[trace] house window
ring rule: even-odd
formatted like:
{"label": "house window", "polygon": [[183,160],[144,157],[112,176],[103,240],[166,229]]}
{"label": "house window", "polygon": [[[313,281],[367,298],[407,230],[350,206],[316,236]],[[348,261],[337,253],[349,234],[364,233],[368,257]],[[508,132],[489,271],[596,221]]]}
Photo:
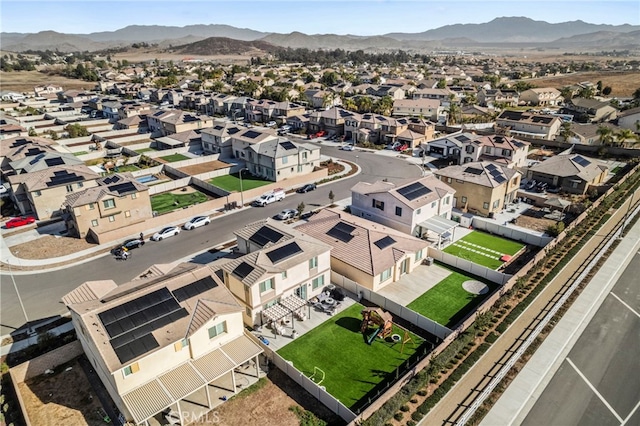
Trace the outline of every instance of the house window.
{"label": "house window", "polygon": [[132,217],[131,216],[131,214],[129,210],[128,210],[124,212],[126,218]]}
{"label": "house window", "polygon": [[307,152],[303,152],[302,155],[303,162],[304,161],[308,160],[307,159],[307,154],[308,154]]}
{"label": "house window", "polygon": [[180,341],[175,343],[174,346],[175,353],[180,351],[184,348],[188,346],[189,346],[189,340],[186,338]]}
{"label": "house window", "polygon": [[82,188],[83,186],[83,182],[78,182],[77,184],[77,188]]}
{"label": "house window", "polygon": [[260,293],[263,293],[269,291],[273,289],[273,278],[271,278],[269,279],[264,281],[259,284],[260,289]]}
{"label": "house window", "polygon": [[466,204],[467,202],[467,198],[466,196],[462,196],[461,198],[461,202],[462,204]]}
{"label": "house window", "polygon": [[66,185],[66,189],[68,193],[73,192],[73,187],[70,183],[70,185]]}
{"label": "house window", "polygon": [[318,267],[318,257],[316,256],[309,260],[309,268],[310,270]]}
{"label": "house window", "polygon": [[397,207],[395,207],[395,212],[396,216],[402,216],[402,209],[403,208],[395,206]]}
{"label": "house window", "polygon": [[37,197],[41,196],[41,191],[39,190],[35,191],[33,192],[35,193],[33,193],[35,197]]}
{"label": "house window", "polygon": [[469,153],[473,153],[474,151],[474,147],[472,146],[467,146],[465,149],[466,152]]}
{"label": "house window", "polygon": [[114,222],[115,220],[115,215],[112,215],[108,216],[109,223],[110,222]]}
{"label": "house window", "polygon": [[510,156],[511,154],[511,150],[503,149],[502,151],[502,155],[505,156]]}
{"label": "house window", "polygon": [[93,203],[88,203],[90,204],[86,205],[86,210],[94,210],[95,208],[95,204]]}
{"label": "house window", "polygon": [[209,338],[212,339],[226,332],[227,330],[226,321],[222,321],[224,322],[219,323],[208,329]]}
{"label": "house window", "polygon": [[391,277],[391,274],[392,268],[388,268],[388,269],[382,272],[380,276],[380,281],[381,283],[387,280]]}
{"label": "house window", "polygon": [[115,200],[113,199],[107,199],[109,200],[104,200],[103,203],[104,208],[107,209],[114,208],[115,206]]}
{"label": "house window", "polygon": [[449,205],[450,201],[450,197],[448,196],[444,198],[444,203],[445,205]]}
{"label": "house window", "polygon": [[372,207],[375,208],[379,209],[383,211],[384,211],[384,202],[373,199],[372,202]]}
{"label": "house window", "polygon": [[137,373],[139,370],[139,365],[137,362],[128,366],[123,369],[123,373],[124,377]]}
{"label": "house window", "polygon": [[489,204],[488,202],[484,202],[483,205],[483,209],[489,209]]}
{"label": "house window", "polygon": [[302,165],[298,165],[297,168],[297,172],[300,173],[303,171],[303,167]]}
{"label": "house window", "polygon": [[282,164],[287,164],[288,162],[288,156],[284,156],[283,158],[282,156]]}
{"label": "house window", "polygon": [[287,271],[283,271],[281,275],[282,280],[283,279],[286,279],[287,277]]}
{"label": "house window", "polygon": [[495,209],[498,208],[499,204],[500,204],[500,200],[495,200],[493,204],[493,208]]}
{"label": "house window", "polygon": [[578,188],[578,181],[571,181],[571,188]]}
{"label": "house window", "polygon": [[435,208],[436,206],[436,202],[434,201],[433,203],[432,201],[431,208]]}
{"label": "house window", "polygon": [[96,219],[92,220],[91,223],[92,227],[97,227],[98,225],[98,220]]}
{"label": "house window", "polygon": [[423,250],[422,249],[415,253],[415,257],[414,259],[416,262],[422,259],[423,254]]}
{"label": "house window", "polygon": [[417,213],[418,215],[421,213],[421,209],[417,209],[416,211],[416,215]]}
{"label": "house window", "polygon": [[136,199],[137,197],[137,193],[132,193],[131,195],[131,199]]}
{"label": "house window", "polygon": [[447,183],[452,183],[452,178],[447,178]]}
{"label": "house window", "polygon": [[312,280],[312,288],[313,290],[318,289],[318,288],[323,286],[324,284],[324,275],[321,275]]}
{"label": "house window", "polygon": [[251,308],[247,307],[246,308],[246,315],[250,318],[252,318],[252,312]]}

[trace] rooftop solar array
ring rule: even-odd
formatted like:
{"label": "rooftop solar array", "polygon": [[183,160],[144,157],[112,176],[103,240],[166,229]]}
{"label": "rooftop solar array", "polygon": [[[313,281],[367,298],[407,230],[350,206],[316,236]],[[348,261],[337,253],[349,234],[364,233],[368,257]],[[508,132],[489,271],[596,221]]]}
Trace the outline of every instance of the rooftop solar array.
{"label": "rooftop solar array", "polygon": [[302,252],[302,250],[296,242],[292,242],[290,243],[266,253],[267,257],[268,257],[274,265],[293,256],[297,254]]}
{"label": "rooftop solar array", "polygon": [[243,261],[243,262],[238,265],[233,271],[232,273],[240,278],[241,280],[247,277],[254,269],[254,267]]}
{"label": "rooftop solar array", "polygon": [[459,135],[454,138],[461,142],[467,142],[471,140],[466,136],[464,135]]}
{"label": "rooftop solar array", "polygon": [[494,180],[499,184],[504,182],[508,179],[502,175],[498,175],[500,176],[494,176]]}
{"label": "rooftop solar array", "polygon": [[98,316],[110,338],[110,343],[121,363],[125,363],[160,346],[151,333],[156,330],[178,320],[183,317],[188,315],[187,309],[182,308],[166,287],[160,289],[100,313]]}
{"label": "rooftop solar array", "polygon": [[252,139],[254,139],[259,136],[260,136],[261,133],[253,130],[247,130],[242,136]]}
{"label": "rooftop solar array", "polygon": [[114,175],[109,177],[108,177],[103,180],[104,184],[108,184],[107,185],[120,181],[120,177],[116,175]]}
{"label": "rooftop solar array", "polygon": [[573,161],[580,165],[580,166],[585,167],[592,163],[591,162],[583,157],[576,155],[573,159]]}
{"label": "rooftop solar array", "polygon": [[[29,157],[41,154],[43,154],[45,151],[39,148],[29,148],[26,153],[25,156]],[[15,146],[16,146],[15,142],[14,145]]]}
{"label": "rooftop solar array", "polygon": [[296,149],[296,146],[290,141],[287,141],[279,143],[281,147],[285,149],[285,150],[289,150]]}
{"label": "rooftop solar array", "polygon": [[206,277],[191,283],[177,289],[172,292],[174,297],[180,302],[184,301],[214,288],[218,286],[211,276]]}
{"label": "rooftop solar array", "polygon": [[263,226],[248,239],[263,248],[269,242],[275,243],[284,237],[281,233],[267,226]]}
{"label": "rooftop solar array", "polygon": [[398,189],[397,192],[407,199],[411,201],[428,194],[432,192],[429,188],[425,187],[422,183],[418,182],[409,185]]}
{"label": "rooftop solar array", "polygon": [[54,176],[50,178],[46,185],[50,187],[51,186],[56,186],[84,180],[83,176],[79,176],[74,173],[70,173],[65,170],[63,171],[55,171]]}
{"label": "rooftop solar array", "polygon": [[109,186],[108,188],[110,191],[115,192],[120,195],[127,194],[127,193],[136,192],[137,190],[136,186],[131,182],[127,181],[127,182]]}
{"label": "rooftop solar array", "polygon": [[341,222],[339,222],[326,233],[326,234],[343,242],[348,243],[354,236],[350,234],[356,228],[348,224]]}
{"label": "rooftop solar array", "polygon": [[465,169],[464,172],[476,175],[478,175],[482,174],[483,170],[482,169],[478,169],[470,167],[469,167]]}
{"label": "rooftop solar array", "polygon": [[488,164],[486,167],[487,170],[492,171],[497,170],[497,167],[493,164]]}
{"label": "rooftop solar array", "polygon": [[236,127],[232,127],[228,129],[227,128],[227,133],[231,135],[232,135],[241,131],[241,129]]}
{"label": "rooftop solar array", "polygon": [[381,250],[382,250],[392,245],[396,242],[393,238],[389,236],[386,236],[381,239],[373,243]]}
{"label": "rooftop solar array", "polygon": [[54,158],[45,159],[45,163],[50,167],[54,166],[61,165],[65,164],[63,159],[60,157],[52,157]]}

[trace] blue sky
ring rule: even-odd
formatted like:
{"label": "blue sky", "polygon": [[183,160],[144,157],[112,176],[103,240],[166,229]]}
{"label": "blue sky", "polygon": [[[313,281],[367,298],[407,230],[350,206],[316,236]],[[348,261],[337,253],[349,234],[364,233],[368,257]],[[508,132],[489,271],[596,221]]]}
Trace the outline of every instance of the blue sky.
{"label": "blue sky", "polygon": [[182,26],[194,24],[223,24],[266,32],[286,33],[296,31],[312,34],[324,34],[328,33],[364,35],[384,34],[391,32],[419,32],[455,23],[484,23],[501,16],[521,16],[554,23],[578,20],[596,24],[625,24],[640,25],[640,0],[611,1],[552,0],[510,0],[494,1],[472,0],[461,1],[401,0],[352,0],[348,1],[330,0],[248,1],[201,0],[197,1],[167,0],[143,0],[135,1],[113,0],[108,2],[92,0],[60,1],[2,0],[0,4],[1,28],[2,32],[17,32],[30,33],[48,30],[77,34],[114,30],[130,25],[167,25]]}

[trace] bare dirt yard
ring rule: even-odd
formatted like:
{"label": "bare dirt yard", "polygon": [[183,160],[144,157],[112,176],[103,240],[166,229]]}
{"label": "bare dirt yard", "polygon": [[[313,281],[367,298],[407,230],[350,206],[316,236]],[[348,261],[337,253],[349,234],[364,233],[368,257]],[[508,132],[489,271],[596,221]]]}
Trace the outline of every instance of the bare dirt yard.
{"label": "bare dirt yard", "polygon": [[83,239],[60,236],[48,235],[44,235],[36,240],[14,245],[9,248],[11,252],[19,258],[30,259],[46,259],[63,256],[79,252],[96,246]]}
{"label": "bare dirt yard", "polygon": [[21,92],[32,92],[35,86],[51,84],[61,86],[64,90],[75,89],[86,90],[93,89],[95,83],[75,79],[71,79],[57,75],[51,75],[38,71],[15,71],[11,72],[0,72],[0,81],[2,81],[2,90]]}
{"label": "bare dirt yard", "polygon": [[227,163],[217,160],[214,161],[193,165],[179,168],[179,170],[184,172],[190,175],[197,175],[209,171],[223,169],[231,166]]}
{"label": "bare dirt yard", "polygon": [[551,87],[560,88],[585,81],[589,81],[593,83],[602,82],[602,87],[612,87],[611,97],[631,97],[635,91],[640,87],[640,79],[637,72],[581,72],[572,74],[561,76],[547,77],[536,79],[529,79],[525,81],[533,84],[538,87]]}
{"label": "bare dirt yard", "polygon": [[545,232],[550,225],[554,225],[558,222],[552,219],[548,219],[544,217],[544,212],[539,208],[532,206],[517,218],[517,226],[525,228],[534,230],[540,232]]}
{"label": "bare dirt yard", "polygon": [[[279,370],[273,369],[269,374],[266,382],[263,387],[253,393],[241,394],[225,403],[215,412],[221,426],[296,426],[301,423],[290,408],[296,406],[312,412],[319,418],[325,421],[330,425],[344,425],[344,422]],[[194,423],[195,426],[205,426],[206,423]]]}
{"label": "bare dirt yard", "polygon": [[[77,360],[59,368],[60,372],[45,376],[39,376],[19,384],[18,387],[24,401],[32,425],[99,426],[104,424],[103,418],[99,416],[97,411],[101,406],[98,398],[91,394],[91,385]],[[68,367],[72,368],[68,371],[64,371]]]}

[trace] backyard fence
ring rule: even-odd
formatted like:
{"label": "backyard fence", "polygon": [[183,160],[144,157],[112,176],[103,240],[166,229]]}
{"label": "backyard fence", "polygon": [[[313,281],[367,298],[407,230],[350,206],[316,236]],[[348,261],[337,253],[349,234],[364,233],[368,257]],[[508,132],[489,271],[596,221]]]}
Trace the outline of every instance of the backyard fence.
{"label": "backyard fence", "polygon": [[428,250],[429,256],[435,260],[445,264],[469,273],[476,276],[483,278],[500,285],[504,285],[514,275],[505,274],[497,271],[442,251],[429,246]]}
{"label": "backyard fence", "polygon": [[554,238],[547,236],[539,236],[511,227],[501,225],[492,221],[477,217],[474,217],[472,221],[472,225],[475,229],[480,230],[507,238],[513,240],[540,247],[546,246]]}

